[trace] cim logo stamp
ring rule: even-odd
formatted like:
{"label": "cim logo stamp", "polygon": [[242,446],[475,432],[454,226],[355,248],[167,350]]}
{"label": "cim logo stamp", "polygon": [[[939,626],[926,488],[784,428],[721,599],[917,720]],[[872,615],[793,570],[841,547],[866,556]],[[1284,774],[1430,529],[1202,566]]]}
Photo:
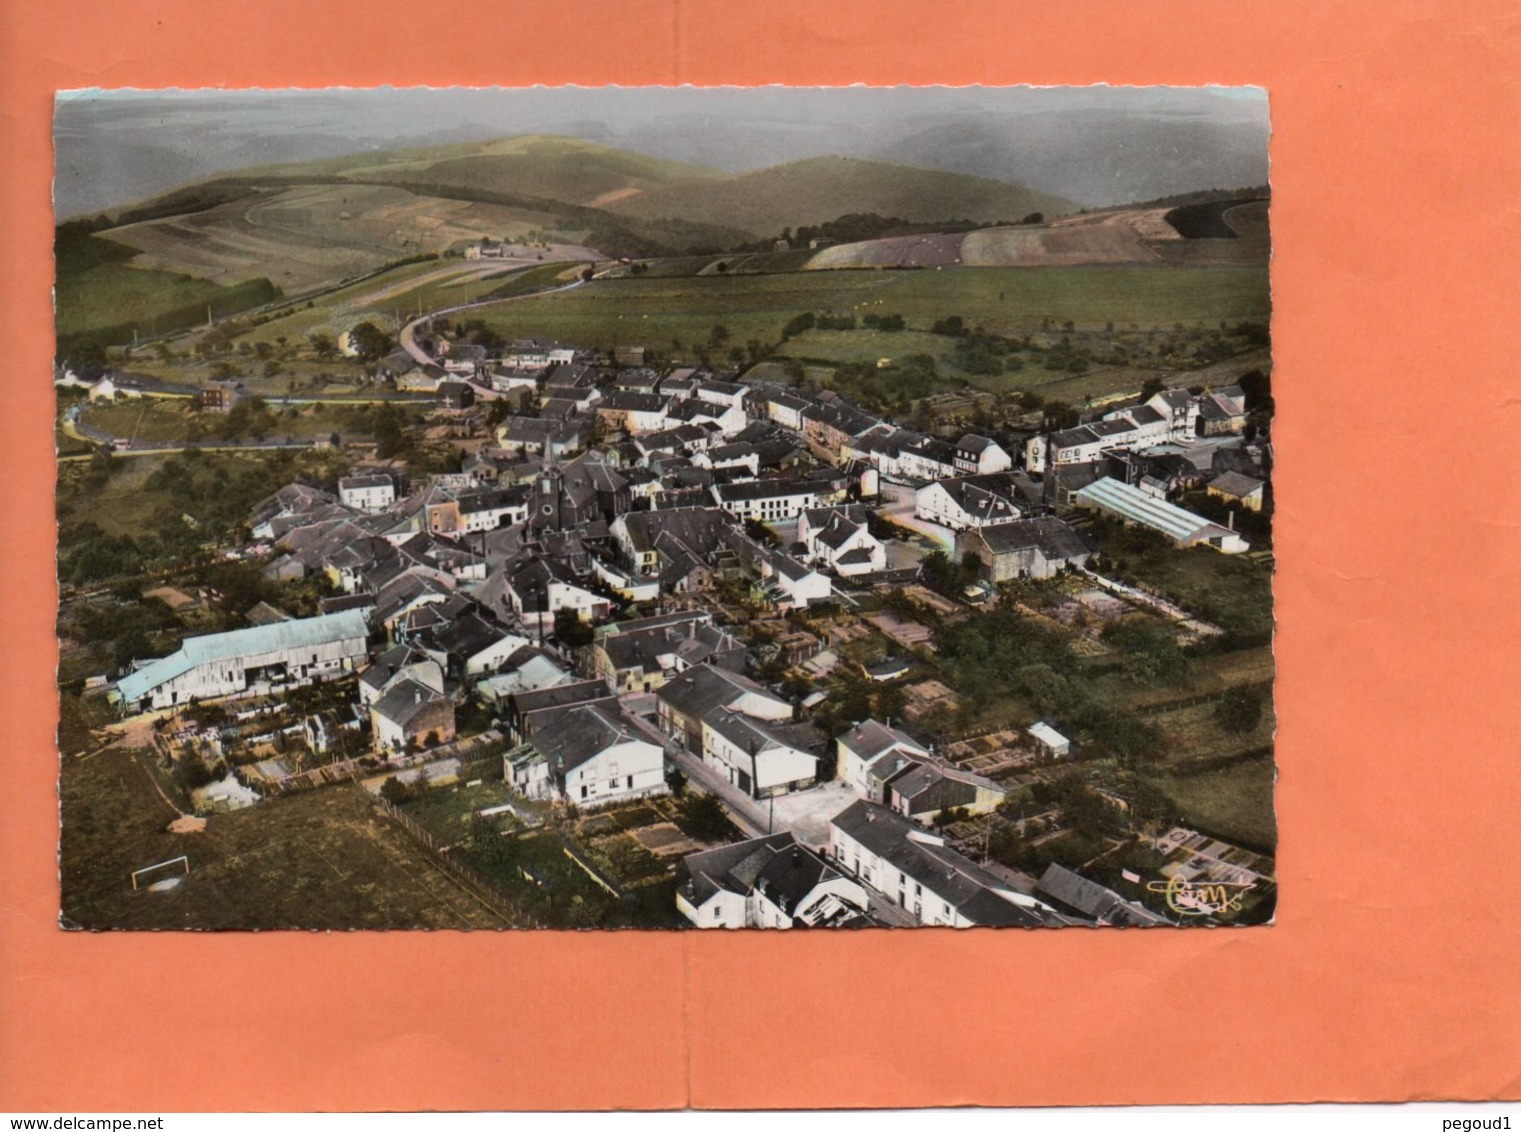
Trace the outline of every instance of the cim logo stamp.
{"label": "cim logo stamp", "polygon": [[1201,882],[1185,880],[1176,875],[1165,881],[1152,881],[1147,884],[1148,891],[1163,893],[1169,909],[1178,914],[1186,916],[1217,915],[1240,910],[1246,894],[1255,887],[1255,883]]}

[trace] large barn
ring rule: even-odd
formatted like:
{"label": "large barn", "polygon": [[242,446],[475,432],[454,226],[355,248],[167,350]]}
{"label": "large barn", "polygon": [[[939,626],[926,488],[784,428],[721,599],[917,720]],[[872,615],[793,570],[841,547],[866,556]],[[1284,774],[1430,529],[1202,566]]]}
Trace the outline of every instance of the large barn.
{"label": "large barn", "polygon": [[186,639],[177,652],[152,662],[122,678],[116,688],[123,711],[163,708],[208,698],[293,687],[345,675],[361,666],[366,656],[368,626],[363,611],[351,610],[316,617],[282,621],[266,625]]}

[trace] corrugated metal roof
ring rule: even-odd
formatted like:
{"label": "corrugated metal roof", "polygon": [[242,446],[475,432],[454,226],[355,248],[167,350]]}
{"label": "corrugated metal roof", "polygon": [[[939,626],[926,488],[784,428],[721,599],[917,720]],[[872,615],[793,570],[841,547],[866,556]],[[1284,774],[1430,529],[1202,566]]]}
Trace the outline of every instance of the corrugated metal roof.
{"label": "corrugated metal roof", "polygon": [[1210,521],[1115,479],[1102,478],[1079,490],[1075,496],[1080,502],[1095,505],[1132,521],[1146,525],[1180,541],[1194,539],[1203,528],[1214,526]]}
{"label": "corrugated metal roof", "polygon": [[368,624],[363,610],[347,610],[336,613],[185,639],[179,651],[152,663],[122,679],[117,687],[125,701],[137,700],[162,684],[198,666],[224,660],[314,647],[346,639],[368,637]]}

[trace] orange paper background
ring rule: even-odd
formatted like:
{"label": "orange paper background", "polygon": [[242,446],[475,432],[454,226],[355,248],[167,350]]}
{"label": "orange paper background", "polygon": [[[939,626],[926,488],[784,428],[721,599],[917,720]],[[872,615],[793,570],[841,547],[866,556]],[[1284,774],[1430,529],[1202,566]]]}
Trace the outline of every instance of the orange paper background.
{"label": "orange paper background", "polygon": [[[1517,646],[1516,387],[1518,108],[1521,10],[1515,3],[1414,0],[1070,0],[951,3],[646,0],[507,4],[179,0],[20,0],[0,6],[5,350],[0,703],[0,1109],[86,1111],[1131,1103],[1521,1097],[1521,900],[1517,900]],[[50,250],[51,96],[56,88],[115,86],[1098,83],[1255,83],[1269,88],[1272,113],[1281,889],[1276,926],[1238,931],[703,934],[69,935],[56,929]],[[192,1000],[185,987],[211,978],[229,990],[215,1002]]]}

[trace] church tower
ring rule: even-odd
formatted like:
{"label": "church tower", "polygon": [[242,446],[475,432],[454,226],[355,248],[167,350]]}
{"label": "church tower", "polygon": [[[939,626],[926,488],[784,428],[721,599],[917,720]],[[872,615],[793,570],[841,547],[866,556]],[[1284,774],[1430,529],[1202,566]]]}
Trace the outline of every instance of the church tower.
{"label": "church tower", "polygon": [[563,471],[551,460],[535,481],[528,523],[535,530],[563,530]]}

